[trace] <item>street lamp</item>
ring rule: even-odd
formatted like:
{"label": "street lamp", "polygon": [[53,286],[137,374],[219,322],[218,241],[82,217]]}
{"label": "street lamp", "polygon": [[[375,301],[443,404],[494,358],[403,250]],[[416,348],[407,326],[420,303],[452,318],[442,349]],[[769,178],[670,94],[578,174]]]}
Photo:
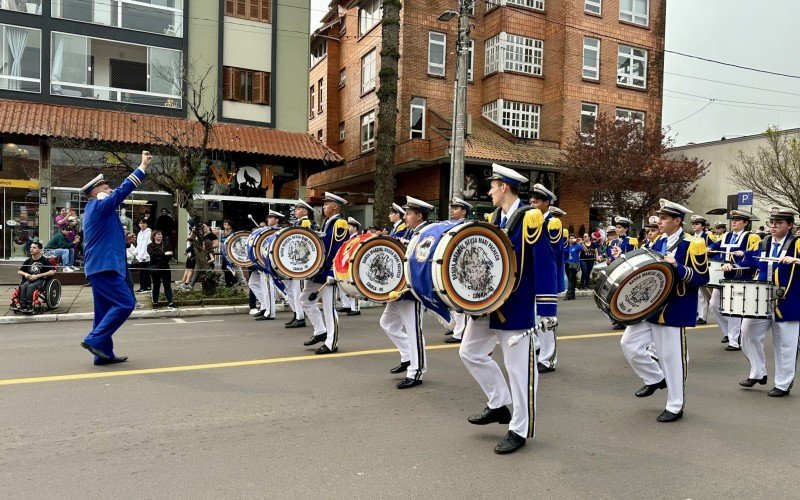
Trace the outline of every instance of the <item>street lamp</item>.
{"label": "street lamp", "polygon": [[458,12],[447,10],[438,17],[439,21],[447,22],[451,20],[457,15],[459,20],[457,43],[458,58],[454,100],[454,112],[451,135],[451,170],[449,192],[450,199],[456,196],[463,197],[464,181],[464,168],[466,125],[467,68],[469,59],[469,18],[468,13],[470,5],[476,0],[459,0]]}

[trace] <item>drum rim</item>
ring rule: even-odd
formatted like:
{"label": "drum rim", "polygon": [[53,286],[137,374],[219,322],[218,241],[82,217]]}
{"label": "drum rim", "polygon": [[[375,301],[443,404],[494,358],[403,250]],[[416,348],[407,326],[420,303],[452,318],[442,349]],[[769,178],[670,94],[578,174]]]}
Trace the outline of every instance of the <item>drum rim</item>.
{"label": "drum rim", "polygon": [[[656,261],[638,268],[638,273],[629,275],[618,284],[608,303],[609,309],[608,314],[614,319],[620,322],[632,322],[639,321],[652,315],[659,311],[667,301],[677,283],[675,274],[670,265],[664,261]],[[634,315],[621,313],[617,305],[616,296],[629,281],[640,274],[652,269],[664,270],[669,282],[668,286],[666,286],[657,300],[653,302],[651,307]]]}
{"label": "drum rim", "polygon": [[265,230],[255,235],[252,242],[252,250],[256,260],[254,263],[262,272],[268,272],[269,270],[267,263],[267,257],[261,253],[261,247],[263,242],[279,230],[272,228],[264,228]]}
{"label": "drum rim", "polygon": [[[431,267],[434,290],[439,298],[452,309],[461,312],[480,315],[488,314],[500,308],[510,296],[515,287],[515,279],[517,272],[517,265],[512,243],[505,232],[493,225],[483,222],[475,221],[456,226],[445,232],[439,240],[433,254]],[[500,281],[501,285],[495,292],[485,299],[479,302],[467,302],[459,298],[449,281],[444,279],[455,245],[451,245],[447,248],[449,242],[462,240],[476,234],[487,236],[500,248],[504,248],[505,252],[501,251],[503,266],[503,276]]]}
{"label": "drum rim", "polygon": [[[405,266],[405,258],[406,248],[398,239],[380,235],[376,235],[375,237],[363,240],[352,256],[350,262],[350,283],[359,290],[366,299],[377,302],[393,302],[388,298],[392,292],[398,292],[406,286],[407,282],[407,278]],[[380,244],[387,246],[396,246],[402,263],[403,275],[397,286],[384,294],[376,294],[372,292],[367,293],[363,291],[360,279],[357,279],[361,255],[371,248]]]}
{"label": "drum rim", "polygon": [[337,252],[333,262],[333,267],[334,277],[337,281],[337,285],[348,295],[356,297],[361,299],[368,300],[354,284],[352,278],[352,254],[347,256],[342,265],[346,266],[345,270],[341,271],[337,268],[343,257],[339,256],[349,248],[358,245],[366,241],[375,236],[374,234],[363,234],[356,238],[352,238],[343,244]]}
{"label": "drum rim", "polygon": [[245,261],[237,259],[230,250],[234,242],[244,237],[245,239],[245,252],[247,255],[247,240],[251,233],[250,231],[243,230],[235,232],[226,239],[224,247],[225,249],[225,258],[236,266],[244,267],[248,267],[252,265],[252,263],[249,259]]}
{"label": "drum rim", "polygon": [[[281,278],[288,279],[308,279],[316,275],[324,265],[325,259],[325,248],[322,240],[317,233],[308,228],[295,226],[286,228],[279,230],[269,245],[268,250],[269,259],[272,271]],[[278,243],[290,235],[299,233],[306,234],[313,242],[317,250],[317,259],[308,271],[301,273],[290,272],[283,268],[277,255]]]}

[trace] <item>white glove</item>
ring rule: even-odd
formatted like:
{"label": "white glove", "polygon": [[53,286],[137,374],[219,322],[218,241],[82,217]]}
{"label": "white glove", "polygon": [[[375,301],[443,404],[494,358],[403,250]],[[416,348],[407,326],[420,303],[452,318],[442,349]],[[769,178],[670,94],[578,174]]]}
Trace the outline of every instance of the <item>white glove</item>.
{"label": "white glove", "polygon": [[558,320],[557,317],[553,316],[554,317],[542,317],[540,321],[541,321],[541,323],[545,329],[551,329],[555,328],[558,324]]}

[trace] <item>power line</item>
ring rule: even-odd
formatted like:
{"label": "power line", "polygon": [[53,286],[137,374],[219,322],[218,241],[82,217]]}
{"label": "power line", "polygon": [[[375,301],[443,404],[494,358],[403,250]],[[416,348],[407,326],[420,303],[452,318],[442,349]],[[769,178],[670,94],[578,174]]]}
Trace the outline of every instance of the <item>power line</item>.
{"label": "power line", "polygon": [[702,107],[696,111],[685,117],[667,125],[667,127],[671,127],[671,126],[681,122],[690,118],[696,115],[704,110],[714,103],[714,100],[711,100]]}
{"label": "power line", "polygon": [[796,96],[800,96],[800,93],[797,93],[766,88],[758,87],[711,79],[704,78],[691,75],[687,75],[678,73],[669,72],[665,71],[664,74],[688,78],[703,81],[733,86],[750,89],[763,91],[783,94]]}
{"label": "power line", "polygon": [[679,55],[684,57],[696,59],[717,64],[755,72],[796,79],[800,79],[800,75],[794,75],[756,68],[721,61],[699,56],[666,49],[663,52]]}

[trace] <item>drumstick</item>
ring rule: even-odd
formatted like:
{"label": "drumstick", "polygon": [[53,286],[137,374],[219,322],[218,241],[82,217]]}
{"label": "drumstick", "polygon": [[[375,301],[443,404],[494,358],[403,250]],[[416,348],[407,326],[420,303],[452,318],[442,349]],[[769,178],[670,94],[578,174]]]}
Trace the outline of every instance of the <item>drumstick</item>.
{"label": "drumstick", "polygon": [[309,301],[313,301],[317,300],[318,294],[330,284],[336,282],[334,281],[325,281],[327,282],[316,291],[309,294]]}
{"label": "drumstick", "polygon": [[527,330],[520,334],[517,334],[509,338],[507,342],[509,346],[515,346],[521,339],[534,333],[538,333],[550,328],[550,329],[555,328],[558,324],[557,318],[553,318],[552,320],[543,320],[541,321],[533,327]]}
{"label": "drumstick", "polygon": [[256,228],[257,228],[261,227],[259,225],[255,220],[251,214],[248,214],[247,216],[254,224]]}
{"label": "drumstick", "polygon": [[769,257],[756,257],[758,260],[772,262],[778,262],[780,259],[781,258]]}

